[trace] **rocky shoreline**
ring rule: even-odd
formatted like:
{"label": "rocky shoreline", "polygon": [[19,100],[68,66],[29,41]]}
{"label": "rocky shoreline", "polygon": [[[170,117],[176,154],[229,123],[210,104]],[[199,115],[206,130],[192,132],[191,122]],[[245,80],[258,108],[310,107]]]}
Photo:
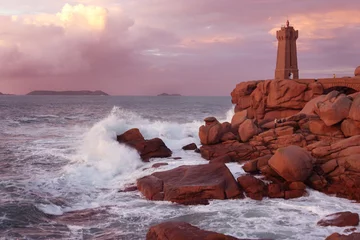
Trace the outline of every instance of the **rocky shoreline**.
{"label": "rocky shoreline", "polygon": [[[199,149],[193,144],[184,146],[184,150],[196,150],[204,159],[209,160],[209,164],[190,166],[183,166],[163,172],[157,172],[137,180],[136,187],[132,186],[131,190],[138,190],[149,200],[171,201],[180,204],[207,204],[210,199],[237,199],[247,197],[261,201],[264,197],[289,199],[306,196],[306,189],[311,188],[324,193],[360,202],[360,93],[342,89],[324,89],[322,81],[310,80],[268,80],[264,81],[251,81],[238,84],[231,94],[233,103],[237,105],[231,122],[220,123],[215,117],[205,118],[205,124],[199,128],[199,137],[202,145]],[[149,231],[146,239],[237,239],[232,237],[204,231],[185,223],[164,223],[153,227]],[[145,140],[138,129],[132,129],[117,137],[118,141],[137,149],[144,162],[154,157],[171,157],[171,152],[161,139]],[[330,223],[326,219],[319,222],[318,226],[339,226],[343,227],[358,226],[360,217],[355,213],[340,213],[329,217]],[[230,162],[243,163],[243,170],[249,174],[235,179],[225,164]],[[337,234],[330,235],[327,239],[358,239],[360,233],[355,233],[356,229],[349,228],[349,236]],[[182,235],[176,234],[181,228]]]}

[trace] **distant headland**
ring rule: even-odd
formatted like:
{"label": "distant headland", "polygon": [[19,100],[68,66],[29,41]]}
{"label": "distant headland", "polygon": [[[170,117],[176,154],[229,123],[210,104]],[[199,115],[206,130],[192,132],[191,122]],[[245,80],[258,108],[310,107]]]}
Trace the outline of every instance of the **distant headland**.
{"label": "distant headland", "polygon": [[164,93],[157,95],[158,96],[182,96],[179,94],[173,94]]}
{"label": "distant headland", "polygon": [[81,91],[53,91],[41,90],[37,90],[29,93],[26,95],[75,95],[82,96],[86,95],[101,96],[106,96],[110,95],[102,91],[96,90],[98,91],[89,91],[85,90]]}
{"label": "distant headland", "polygon": [[5,97],[5,95],[9,96],[10,95],[15,95],[13,94],[8,94],[0,92],[0,95],[4,95]]}

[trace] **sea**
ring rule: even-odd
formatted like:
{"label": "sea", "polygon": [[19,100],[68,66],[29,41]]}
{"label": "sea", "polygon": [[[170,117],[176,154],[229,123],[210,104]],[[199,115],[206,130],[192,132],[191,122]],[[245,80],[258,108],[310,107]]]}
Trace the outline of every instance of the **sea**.
{"label": "sea", "polygon": [[[0,96],[0,239],[117,239],[132,240],[145,239],[147,231],[151,226],[167,221],[184,221],[206,230],[214,231],[240,238],[295,239],[320,240],[335,232],[343,233],[346,228],[328,227],[317,226],[317,222],[328,214],[343,211],[350,211],[360,213],[360,205],[348,200],[326,195],[308,188],[308,196],[290,200],[276,199],[252,200],[248,198],[235,200],[212,200],[209,205],[186,206],[164,201],[147,201],[139,191],[129,192],[121,192],[125,187],[135,183],[137,179],[157,171],[165,171],[183,165],[208,164],[197,152],[181,150],[183,146],[193,142],[200,146],[198,131],[205,117],[214,116],[221,121],[230,121],[233,114],[233,107],[230,97],[136,96]],[[116,141],[116,136],[132,128],[139,128],[146,139],[160,137],[173,152],[173,156],[182,158],[153,159],[148,163],[142,162],[136,151]],[[235,177],[245,174],[240,165],[236,163],[226,164]],[[155,169],[151,167],[154,163],[168,162],[168,165]]]}

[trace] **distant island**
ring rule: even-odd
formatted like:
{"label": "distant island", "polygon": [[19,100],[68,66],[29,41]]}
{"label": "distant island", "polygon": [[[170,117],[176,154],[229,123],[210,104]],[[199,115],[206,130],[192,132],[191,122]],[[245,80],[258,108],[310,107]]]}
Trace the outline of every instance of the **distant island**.
{"label": "distant island", "polygon": [[96,90],[98,91],[85,91],[87,90],[81,91],[53,91],[41,90],[37,90],[29,93],[26,95],[81,95],[79,96],[87,95],[106,96],[110,95],[102,91]]}
{"label": "distant island", "polygon": [[179,94],[173,94],[164,93],[157,95],[158,96],[182,96]]}
{"label": "distant island", "polygon": [[11,95],[15,95],[13,94],[8,94],[0,92],[0,95],[8,96]]}

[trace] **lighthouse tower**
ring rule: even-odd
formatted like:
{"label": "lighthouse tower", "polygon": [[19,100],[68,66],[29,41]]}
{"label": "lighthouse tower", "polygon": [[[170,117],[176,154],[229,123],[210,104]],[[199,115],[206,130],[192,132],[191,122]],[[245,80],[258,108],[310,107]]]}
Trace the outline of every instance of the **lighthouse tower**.
{"label": "lighthouse tower", "polygon": [[296,41],[298,38],[298,31],[293,28],[287,19],[286,25],[282,27],[278,32],[277,30],[276,36],[278,41],[278,45],[277,60],[275,74],[275,79],[299,79],[299,74],[297,56],[297,52]]}

